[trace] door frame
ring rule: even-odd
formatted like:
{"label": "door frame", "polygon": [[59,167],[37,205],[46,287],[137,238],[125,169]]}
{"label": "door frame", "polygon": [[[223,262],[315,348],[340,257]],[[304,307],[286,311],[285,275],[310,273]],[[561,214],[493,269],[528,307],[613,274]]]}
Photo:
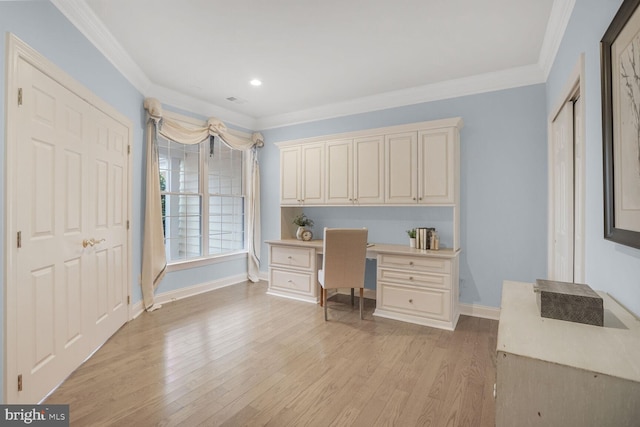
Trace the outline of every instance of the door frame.
{"label": "door frame", "polygon": [[[555,229],[554,220],[555,205],[553,175],[554,165],[554,142],[552,130],[552,124],[567,101],[574,101],[577,97],[581,97],[582,107],[578,113],[578,123],[579,129],[574,130],[574,140],[578,145],[574,147],[573,153],[574,167],[574,241],[574,283],[584,283],[585,277],[585,214],[586,180],[585,169],[586,165],[585,110],[585,54],[581,53],[564,86],[548,119],[548,213],[547,276],[551,277],[555,249],[554,240]],[[580,151],[579,162],[576,162],[576,151]],[[575,136],[579,132],[583,137],[577,140]],[[574,108],[574,124],[576,115]],[[579,241],[577,249],[575,243]]]}
{"label": "door frame", "polygon": [[[3,389],[4,403],[11,403],[15,397],[17,392],[13,378],[17,378],[17,337],[19,332],[17,322],[17,277],[16,258],[17,252],[16,199],[17,201],[16,162],[17,151],[18,83],[17,69],[19,61],[23,60],[87,102],[125,126],[128,130],[127,144],[131,150],[133,126],[131,120],[99,97],[13,34],[9,33],[6,40],[5,125],[6,155],[4,164],[5,170],[4,227],[5,233],[4,312],[3,372],[4,384]],[[127,311],[127,319],[131,320],[131,308],[130,297],[132,293],[132,235],[130,225],[127,231],[126,245],[128,245],[126,263],[126,286],[128,298]],[[132,168],[131,153],[127,158],[127,220],[131,225],[132,211]]]}

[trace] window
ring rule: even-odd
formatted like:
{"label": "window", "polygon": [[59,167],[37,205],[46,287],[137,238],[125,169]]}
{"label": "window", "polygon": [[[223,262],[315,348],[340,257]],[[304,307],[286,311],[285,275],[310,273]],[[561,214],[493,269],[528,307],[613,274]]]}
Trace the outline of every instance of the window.
{"label": "window", "polygon": [[245,228],[244,211],[245,199],[243,181],[243,152],[231,149],[217,137],[213,145],[208,141],[195,145],[186,145],[174,142],[158,136],[159,163],[164,234],[167,259],[168,263],[239,252],[245,249]]}

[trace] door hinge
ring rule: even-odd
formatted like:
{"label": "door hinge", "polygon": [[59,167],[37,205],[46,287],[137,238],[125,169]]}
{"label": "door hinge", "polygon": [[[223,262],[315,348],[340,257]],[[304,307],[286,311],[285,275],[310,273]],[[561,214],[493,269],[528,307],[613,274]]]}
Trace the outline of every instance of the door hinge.
{"label": "door hinge", "polygon": [[18,231],[17,234],[17,248],[21,248],[22,242],[21,235],[21,231]]}
{"label": "door hinge", "polygon": [[131,147],[132,146],[128,145],[127,152],[127,154],[130,154],[131,152]]}
{"label": "door hinge", "polygon": [[126,229],[129,230],[130,226],[130,222],[131,221],[127,220],[126,225]]}
{"label": "door hinge", "polygon": [[127,298],[127,304],[130,305],[130,301],[131,301],[130,295],[128,295]]}
{"label": "door hinge", "polygon": [[23,104],[23,90],[22,88],[18,88],[18,104],[19,106]]}
{"label": "door hinge", "polygon": [[18,385],[18,391],[22,391],[23,387],[22,376],[22,374],[19,374],[18,377],[18,382],[17,387]]}

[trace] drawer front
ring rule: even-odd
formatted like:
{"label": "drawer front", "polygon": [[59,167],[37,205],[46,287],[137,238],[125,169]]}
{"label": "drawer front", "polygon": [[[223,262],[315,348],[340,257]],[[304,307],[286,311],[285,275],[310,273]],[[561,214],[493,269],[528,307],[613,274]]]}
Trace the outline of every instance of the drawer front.
{"label": "drawer front", "polygon": [[437,273],[450,273],[451,269],[451,260],[447,259],[416,256],[397,255],[389,254],[380,254],[378,260],[378,265],[382,267],[388,267],[402,269],[427,271]]}
{"label": "drawer front", "polygon": [[415,286],[441,289],[446,290],[451,290],[451,276],[449,275],[424,273],[419,271],[396,270],[384,268],[379,268],[377,280],[403,284],[409,284]]}
{"label": "drawer front", "polygon": [[278,265],[308,269],[312,269],[313,265],[315,250],[312,248],[303,248],[284,246],[270,246],[270,261],[271,265]]}
{"label": "drawer front", "polygon": [[435,319],[446,321],[450,321],[451,310],[450,295],[450,291],[439,290],[421,289],[409,287],[395,286],[391,284],[383,283],[377,286],[382,286],[381,293],[382,301],[379,302],[384,309]]}
{"label": "drawer front", "polygon": [[304,273],[271,269],[270,282],[269,286],[273,288],[277,288],[304,294],[307,295],[312,295],[314,281],[311,273]]}

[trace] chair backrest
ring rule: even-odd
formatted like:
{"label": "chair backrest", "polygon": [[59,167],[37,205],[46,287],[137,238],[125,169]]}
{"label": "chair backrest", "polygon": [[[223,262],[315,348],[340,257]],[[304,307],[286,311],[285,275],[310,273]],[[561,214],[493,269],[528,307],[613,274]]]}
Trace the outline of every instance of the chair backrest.
{"label": "chair backrest", "polygon": [[364,284],[366,255],[368,232],[366,228],[357,229],[349,228],[324,228],[323,257],[324,288],[363,288]]}

